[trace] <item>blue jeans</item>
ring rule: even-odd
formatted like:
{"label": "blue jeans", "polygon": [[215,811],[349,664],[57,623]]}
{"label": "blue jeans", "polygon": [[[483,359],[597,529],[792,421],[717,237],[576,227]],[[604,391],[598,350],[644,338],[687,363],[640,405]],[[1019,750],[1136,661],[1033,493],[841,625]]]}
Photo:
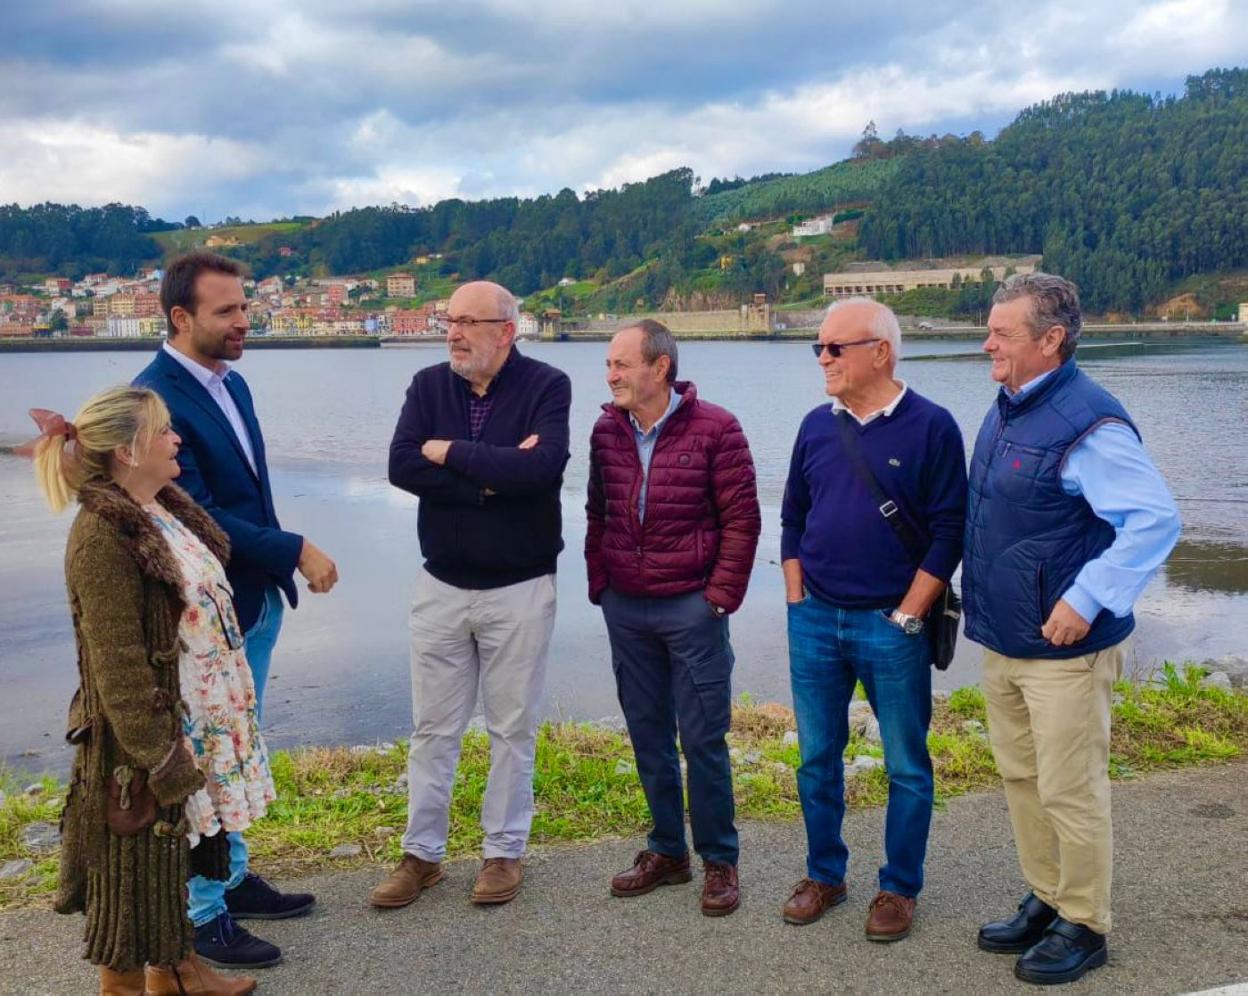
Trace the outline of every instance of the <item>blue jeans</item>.
{"label": "blue jeans", "polygon": [[801,602],[788,606],[788,622],[791,680],[801,759],[797,782],[808,839],[807,875],[814,880],[835,885],[844,882],[849,853],[841,833],[844,814],[844,752],[849,738],[848,707],[860,679],[880,725],[889,785],[885,832],[886,863],[879,870],[879,889],[910,897],[918,896],[923,884],[923,868],[934,796],[933,772],[926,741],[931,715],[930,643],[925,632],[909,637],[887,618],[888,611],[842,609],[809,595]]}
{"label": "blue jeans", "polygon": [[629,597],[607,589],[601,602],[609,637],[617,690],[653,822],[647,845],[650,851],[673,857],[686,855],[685,810],[677,737],[686,759],[690,818],[694,850],[706,861],[737,865],[739,848],[735,817],[731,765],[726,739],[731,717],[731,674],[734,662],[726,617],[716,616],[701,591],[664,598]]}
{"label": "blue jeans", "polygon": [[[248,849],[241,833],[231,832],[227,834],[229,842],[229,879],[222,881],[195,876],[188,881],[189,917],[196,927],[211,921],[226,911],[225,893],[242,882],[248,868]],[[252,672],[255,689],[257,720],[261,717],[264,690],[270,668],[271,658],[282,624],[284,608],[281,594],[275,585],[267,589],[260,616],[244,636],[244,649]]]}

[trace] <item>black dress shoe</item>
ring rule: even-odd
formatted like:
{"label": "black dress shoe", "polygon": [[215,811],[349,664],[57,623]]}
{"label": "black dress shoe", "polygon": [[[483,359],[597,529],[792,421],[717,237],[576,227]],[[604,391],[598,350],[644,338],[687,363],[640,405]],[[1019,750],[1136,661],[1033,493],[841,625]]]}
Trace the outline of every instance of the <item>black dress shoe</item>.
{"label": "black dress shoe", "polygon": [[1018,911],[1014,916],[982,925],[978,935],[978,945],[981,950],[997,953],[1023,953],[1043,938],[1045,931],[1058,916],[1057,911],[1040,900],[1033,893],[1029,893],[1019,906]]}
{"label": "black dress shoe", "polygon": [[1086,972],[1106,964],[1108,952],[1105,936],[1085,926],[1071,923],[1059,917],[1050,926],[1042,939],[1017,960],[1014,973],[1019,979],[1041,985],[1069,983],[1080,979]]}
{"label": "black dress shoe", "polygon": [[224,894],[229,914],[236,919],[282,919],[304,915],[315,906],[315,896],[305,893],[281,893],[258,875],[247,873],[241,883]]}
{"label": "black dress shoe", "polygon": [[282,954],[277,946],[257,938],[245,929],[236,925],[228,913],[223,913],[212,920],[195,928],[194,949],[200,958],[217,967],[232,969],[245,969],[265,967],[277,964],[282,960]]}

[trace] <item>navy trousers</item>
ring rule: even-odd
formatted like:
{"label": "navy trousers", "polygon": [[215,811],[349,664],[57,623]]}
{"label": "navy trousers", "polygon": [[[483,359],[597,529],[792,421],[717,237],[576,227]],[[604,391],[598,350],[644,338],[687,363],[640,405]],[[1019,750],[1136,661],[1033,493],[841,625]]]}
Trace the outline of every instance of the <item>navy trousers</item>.
{"label": "navy trousers", "polygon": [[608,630],[618,694],[636,757],[638,771],[654,823],[648,842],[648,849],[674,858],[687,852],[684,822],[684,797],[676,733],[687,762],[689,807],[694,850],[706,861],[736,865],[739,851],[727,737],[731,716],[731,674],[734,661],[726,617],[717,616],[700,591],[666,598],[636,598],[607,590],[601,602]]}

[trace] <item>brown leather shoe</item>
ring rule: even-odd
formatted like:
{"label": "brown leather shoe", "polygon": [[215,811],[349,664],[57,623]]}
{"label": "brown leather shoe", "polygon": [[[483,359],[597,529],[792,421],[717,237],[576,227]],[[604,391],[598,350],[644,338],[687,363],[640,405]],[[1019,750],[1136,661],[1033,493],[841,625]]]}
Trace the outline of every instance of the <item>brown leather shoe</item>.
{"label": "brown leather shoe", "polygon": [[124,971],[117,971],[101,965],[99,969],[100,985],[100,996],[144,996],[145,986],[145,974],[144,969],[140,967]]}
{"label": "brown leather shoe", "polygon": [[909,934],[913,919],[916,903],[916,899],[881,890],[871,902],[865,930],[867,939],[874,941],[887,942],[900,940]]}
{"label": "brown leather shoe", "polygon": [[701,912],[707,916],[725,916],[733,912],[739,906],[739,885],[736,865],[716,862],[704,862],[704,886],[701,903]]}
{"label": "brown leather shoe", "polygon": [[188,958],[175,966],[150,966],[146,969],[145,990],[146,996],[245,996],[255,991],[257,982],[252,978],[243,976],[227,976],[216,972],[193,952]]}
{"label": "brown leather shoe", "polygon": [[502,904],[510,901],[518,894],[523,878],[523,869],[519,858],[487,858],[477,876],[471,896],[471,902],[479,905]]}
{"label": "brown leather shoe", "polygon": [[637,855],[631,868],[614,876],[611,881],[610,891],[613,896],[628,897],[644,895],[663,885],[684,884],[692,879],[689,855],[685,854],[678,859],[644,849]]}
{"label": "brown leather shoe", "polygon": [[827,910],[844,902],[847,896],[847,888],[845,884],[831,885],[808,878],[803,878],[796,884],[790,897],[782,909],[782,916],[785,922],[796,925],[806,925],[814,922],[821,918]]}
{"label": "brown leather shoe", "polygon": [[410,854],[404,854],[400,864],[377,886],[372,890],[370,901],[373,906],[379,908],[398,908],[406,906],[418,898],[422,890],[431,886],[442,880],[444,873],[440,863],[426,861]]}

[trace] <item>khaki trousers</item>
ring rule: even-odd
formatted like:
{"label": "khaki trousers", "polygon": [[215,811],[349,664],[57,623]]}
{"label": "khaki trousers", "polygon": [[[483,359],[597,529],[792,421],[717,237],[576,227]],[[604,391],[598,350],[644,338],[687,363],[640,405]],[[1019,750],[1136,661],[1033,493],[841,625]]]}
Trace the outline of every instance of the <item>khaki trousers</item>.
{"label": "khaki trousers", "polygon": [[1113,684],[1122,673],[1124,643],[1095,653],[1062,660],[1019,659],[985,651],[982,685],[987,703],[990,742],[1003,782],[1022,873],[1037,898],[1055,908],[1065,920],[1105,934],[1111,929],[1112,833],[1109,773],[1110,715]]}
{"label": "khaki trousers", "polygon": [[490,768],[481,811],[484,858],[519,858],[524,855],[534,812],[533,776],[547,656],[556,610],[555,576],[551,574],[496,589],[460,589],[438,580],[422,568],[417,578],[416,595],[411,612],[411,669],[414,724],[408,759],[408,824],[401,843],[404,852],[434,863],[442,860],[446,853],[451,795],[462,739],[479,696],[490,744]]}

